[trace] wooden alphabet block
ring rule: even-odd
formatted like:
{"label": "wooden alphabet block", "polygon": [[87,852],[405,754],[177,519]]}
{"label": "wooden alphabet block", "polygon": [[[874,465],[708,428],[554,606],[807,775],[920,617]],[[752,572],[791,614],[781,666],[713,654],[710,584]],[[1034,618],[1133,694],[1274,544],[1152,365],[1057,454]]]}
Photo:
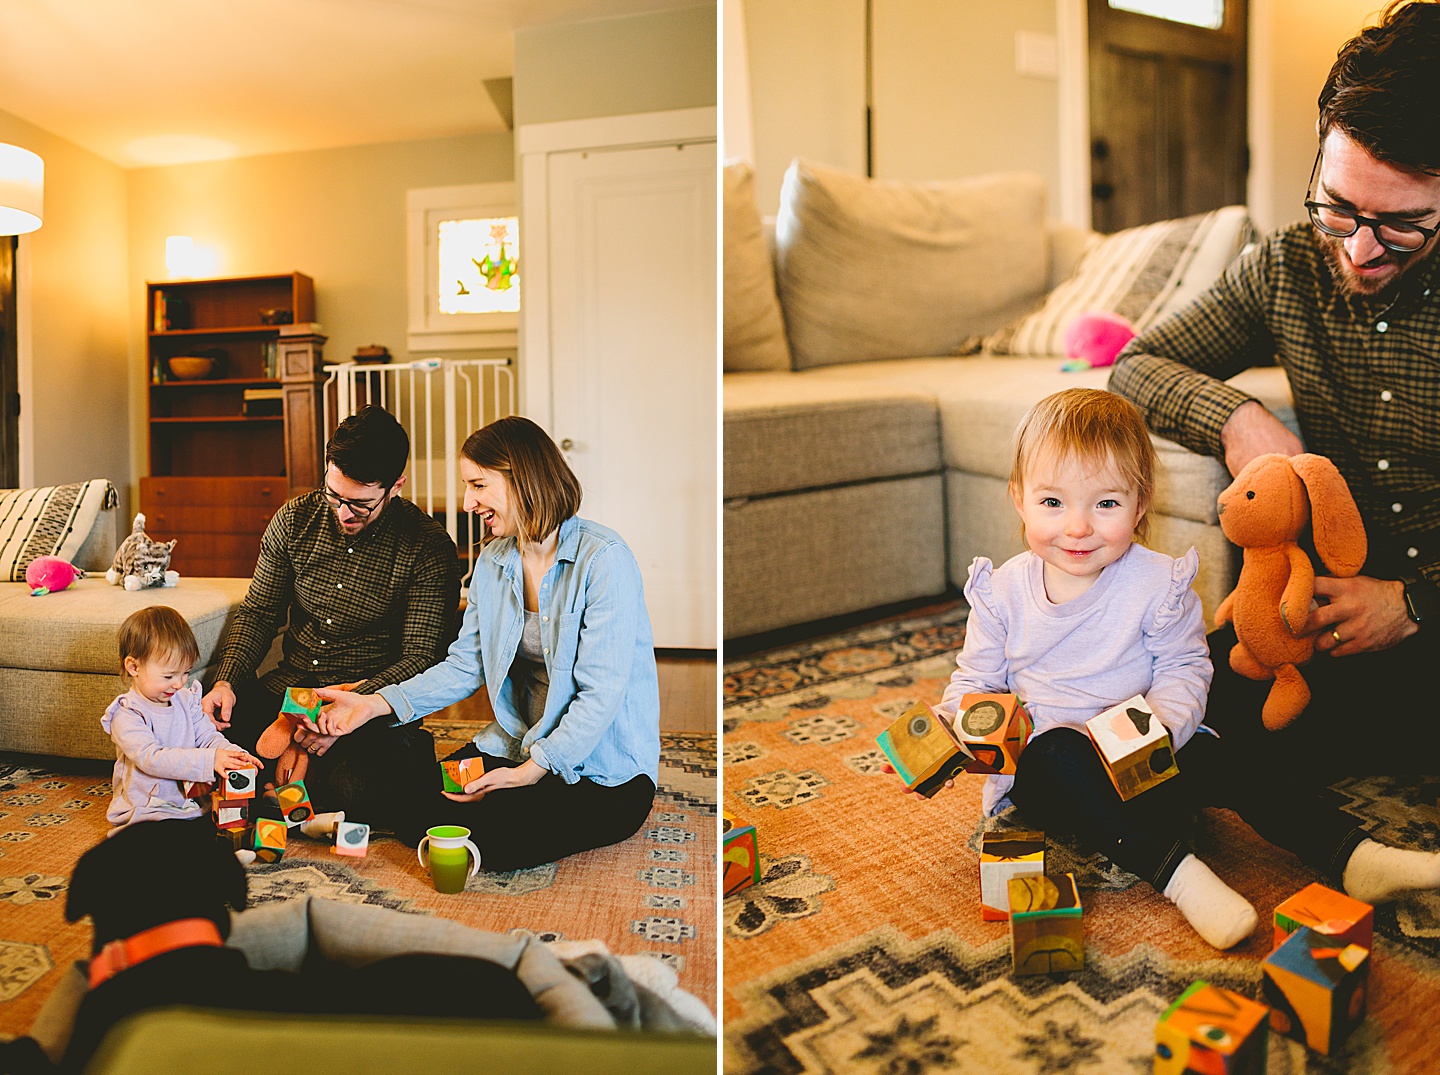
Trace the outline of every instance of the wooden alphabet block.
{"label": "wooden alphabet block", "polygon": [[1368,950],[1373,948],[1373,907],[1318,883],[1313,883],[1279,904],[1274,913],[1274,940],[1272,950],[1279,947],[1289,935],[1302,925],[1326,937],[1336,946],[1355,944]]}
{"label": "wooden alphabet block", "polygon": [[254,798],[257,792],[258,770],[251,768],[225,769],[219,783],[226,799],[234,800]]}
{"label": "wooden alphabet block", "polygon": [[727,813],[723,813],[722,886],[723,896],[728,896],[758,882],[760,876],[757,833],[754,826],[736,819]]}
{"label": "wooden alphabet block", "polygon": [[369,824],[341,821],[337,825],[335,834],[336,842],[332,852],[340,855],[354,857],[366,857],[370,830]]}
{"label": "wooden alphabet block", "polygon": [[211,813],[218,829],[245,828],[248,819],[251,800],[241,799],[221,799],[217,793],[211,798]]}
{"label": "wooden alphabet block", "polygon": [[1008,883],[1013,973],[1017,975],[1053,973],[1083,969],[1084,962],[1082,909],[1073,873],[1051,875],[1045,874],[1012,878]]}
{"label": "wooden alphabet block", "polygon": [[1265,1075],[1268,1042],[1267,1007],[1238,994],[1197,979],[1162,1015],[1156,1027],[1156,1049],[1154,1068],[1155,1075]]}
{"label": "wooden alphabet block", "polygon": [[248,832],[245,846],[256,853],[257,860],[264,862],[274,862],[282,858],[287,846],[287,826],[283,822],[267,818],[257,818]]}
{"label": "wooden alphabet block", "polygon": [[1009,896],[1008,883],[1013,877],[1044,874],[1045,838],[1043,832],[1025,831],[999,831],[981,833],[980,878],[982,919],[990,921],[1002,921],[1009,919]]}
{"label": "wooden alphabet block", "polygon": [[303,781],[296,780],[276,788],[276,797],[287,826],[292,827],[310,819],[315,813]]}
{"label": "wooden alphabet block", "polygon": [[448,759],[442,762],[443,791],[455,793],[463,793],[465,785],[481,776],[485,772],[483,758],[477,757],[458,759]]}
{"label": "wooden alphabet block", "polygon": [[209,799],[217,784],[213,781],[183,781],[182,790],[185,797],[192,800],[201,801]]}
{"label": "wooden alphabet block", "polygon": [[1355,944],[1336,944],[1332,938],[1300,925],[1262,964],[1262,994],[1271,1007],[1270,1024],[1272,1030],[1308,1045],[1312,1049],[1327,1055],[1339,1047],[1365,1016],[1370,961],[1368,949]]}
{"label": "wooden alphabet block", "polygon": [[313,729],[317,726],[318,714],[324,703],[311,687],[289,687],[286,691],[280,710],[282,714],[290,715],[304,722]]}
{"label": "wooden alphabet block", "polygon": [[975,758],[966,768],[970,773],[1013,775],[1018,759],[1033,730],[1033,723],[1021,700],[1015,694],[967,694],[962,697],[958,716],[953,729],[958,740]]}
{"label": "wooden alphabet block", "polygon": [[974,760],[969,750],[960,742],[943,716],[924,703],[919,703],[908,710],[877,737],[877,743],[907,787],[927,797],[933,797],[943,786],[945,781],[965,770]]}
{"label": "wooden alphabet block", "polygon": [[1107,772],[1122,800],[1127,800],[1179,773],[1168,732],[1141,696],[1137,695],[1087,720],[1086,728],[1106,766]]}

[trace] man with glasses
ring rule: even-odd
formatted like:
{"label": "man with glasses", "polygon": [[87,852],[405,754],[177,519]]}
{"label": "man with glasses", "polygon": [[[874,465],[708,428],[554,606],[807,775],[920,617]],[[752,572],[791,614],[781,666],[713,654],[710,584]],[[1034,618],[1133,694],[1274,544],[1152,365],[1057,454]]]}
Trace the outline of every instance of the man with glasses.
{"label": "man with glasses", "polygon": [[[1321,652],[1305,671],[1313,699],[1301,717],[1279,734],[1259,732],[1259,710],[1270,684],[1245,680],[1228,668],[1233,628],[1210,636],[1216,670],[1206,723],[1248,742],[1279,765],[1329,778],[1343,771],[1436,771],[1440,734],[1428,672],[1440,662],[1440,293],[1440,259],[1435,258],[1440,211],[1440,6],[1428,0],[1394,0],[1372,26],[1342,46],[1318,100],[1320,145],[1305,203],[1310,220],[1282,228],[1236,261],[1213,288],[1185,310],[1131,342],[1114,367],[1109,387],[1139,404],[1154,431],[1224,461],[1233,475],[1260,453],[1314,452],[1331,458],[1344,476],[1367,524],[1369,559],[1356,579],[1316,578],[1318,600],[1303,627]],[[1304,444],[1258,401],[1223,381],[1244,369],[1273,360],[1286,371]]]}
{"label": "man with glasses", "polygon": [[[458,550],[440,524],[398,494],[409,453],[409,435],[383,408],[369,406],[341,422],[327,444],[323,487],[291,500],[278,511],[262,536],[259,560],[246,597],[226,630],[213,688],[201,699],[204,712],[235,741],[255,754],[259,736],[275,721],[287,687],[352,683],[365,695],[416,675],[442,658],[458,627]],[[295,738],[312,756],[305,782],[317,811],[346,810],[356,819],[384,826],[383,797],[374,792],[396,779],[399,765],[435,766],[433,738],[421,728],[387,728],[384,721],[371,723],[340,739],[299,731]],[[279,666],[258,678],[255,674],[283,624],[287,623]]]}

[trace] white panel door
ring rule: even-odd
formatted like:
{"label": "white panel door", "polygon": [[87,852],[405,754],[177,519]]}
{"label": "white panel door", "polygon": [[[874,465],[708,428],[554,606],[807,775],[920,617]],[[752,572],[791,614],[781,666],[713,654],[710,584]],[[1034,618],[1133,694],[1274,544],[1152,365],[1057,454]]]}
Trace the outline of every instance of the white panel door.
{"label": "white panel door", "polygon": [[585,490],[581,514],[618,531],[632,548],[641,568],[657,647],[713,648],[717,647],[716,272],[716,155],[713,141],[692,144],[551,153],[547,159],[551,433],[562,445]]}

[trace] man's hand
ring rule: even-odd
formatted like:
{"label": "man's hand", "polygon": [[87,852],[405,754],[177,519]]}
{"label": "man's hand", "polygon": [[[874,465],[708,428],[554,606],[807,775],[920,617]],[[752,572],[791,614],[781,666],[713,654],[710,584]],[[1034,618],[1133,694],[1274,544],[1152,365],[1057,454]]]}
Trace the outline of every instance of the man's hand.
{"label": "man's hand", "polygon": [[1237,476],[1244,466],[1260,454],[1275,453],[1290,456],[1302,453],[1304,448],[1300,440],[1257,400],[1249,400],[1233,411],[1221,431],[1221,441],[1225,454],[1225,463],[1232,476]]}
{"label": "man's hand", "polygon": [[547,774],[548,770],[531,759],[517,766],[492,769],[465,785],[463,793],[442,792],[446,797],[458,802],[469,802],[478,800],[490,791],[505,788],[526,786],[534,784]]}
{"label": "man's hand", "polygon": [[222,731],[230,727],[232,710],[236,701],[236,697],[228,681],[217,681],[208,693],[203,696],[200,703],[203,712],[212,722],[217,729]]}
{"label": "man's hand", "polygon": [[328,703],[320,712],[318,719],[319,731],[327,736],[334,737],[350,733],[369,721],[393,712],[389,704],[379,695],[362,695],[336,688],[316,688],[316,694]]}
{"label": "man's hand", "polygon": [[322,734],[302,725],[295,728],[293,735],[293,741],[313,755],[323,755],[335,742],[338,736]]}
{"label": "man's hand", "polygon": [[1329,603],[1312,610],[1301,633],[1314,635],[1316,648],[1333,656],[1344,656],[1387,649],[1416,633],[1419,627],[1409,618],[1404,599],[1404,585],[1397,580],[1381,580],[1363,576],[1344,578],[1317,576],[1314,585],[1316,595],[1330,599]]}

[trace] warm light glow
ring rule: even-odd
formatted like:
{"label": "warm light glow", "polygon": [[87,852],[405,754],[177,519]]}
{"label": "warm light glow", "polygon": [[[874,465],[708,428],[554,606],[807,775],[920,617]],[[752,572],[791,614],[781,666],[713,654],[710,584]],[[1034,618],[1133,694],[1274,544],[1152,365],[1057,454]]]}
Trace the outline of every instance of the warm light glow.
{"label": "warm light glow", "polygon": [[174,235],[166,238],[165,255],[167,273],[172,278],[190,277],[194,275],[194,242],[190,236]]}
{"label": "warm light glow", "polygon": [[159,135],[136,140],[126,147],[127,153],[137,160],[149,165],[163,166],[234,158],[238,153],[233,145],[222,140],[203,136],[177,135]]}
{"label": "warm light glow", "polygon": [[41,158],[33,152],[11,144],[0,143],[0,235],[19,235],[37,230],[42,224],[44,164]]}
{"label": "warm light glow", "polygon": [[183,235],[167,236],[165,256],[167,272],[170,278],[205,278],[217,275],[220,267],[219,253],[216,249],[195,242],[192,237]]}

